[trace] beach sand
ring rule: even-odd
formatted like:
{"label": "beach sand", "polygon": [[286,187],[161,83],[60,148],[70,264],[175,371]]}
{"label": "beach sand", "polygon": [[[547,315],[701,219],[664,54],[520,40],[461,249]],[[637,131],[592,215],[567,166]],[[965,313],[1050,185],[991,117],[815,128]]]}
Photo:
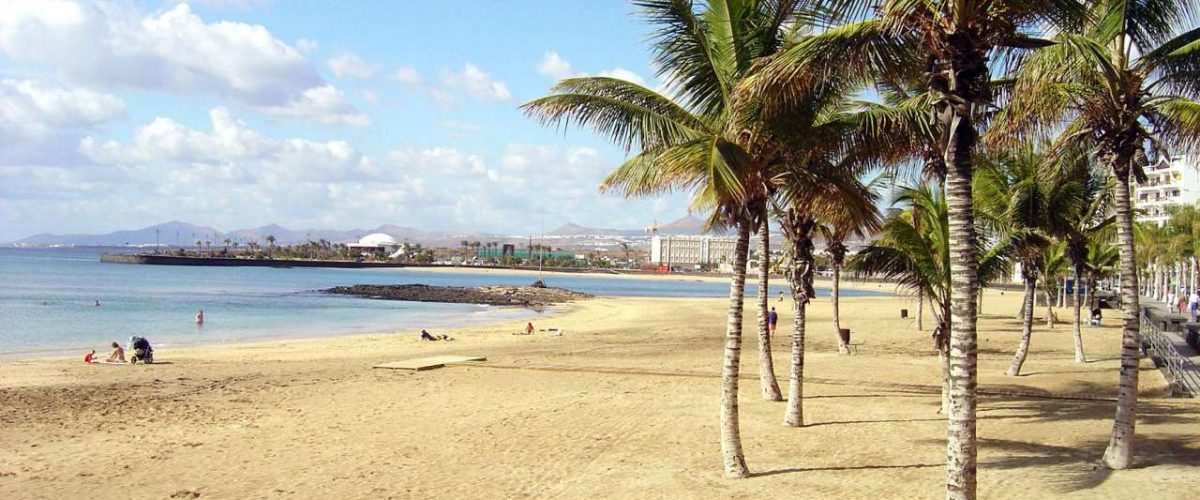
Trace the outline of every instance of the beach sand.
{"label": "beach sand", "polygon": [[[783,403],[763,401],[759,392],[756,315],[749,300],[742,360],[741,431],[752,479],[722,479],[717,424],[725,299],[594,298],[566,306],[534,326],[566,329],[564,336],[513,336],[523,322],[451,330],[453,343],[421,343],[414,328],[399,333],[157,351],[159,364],[148,366],[87,366],[75,358],[0,362],[0,498],[430,498],[935,498],[944,497],[945,421],[938,413],[938,370],[928,336],[897,313],[912,302],[900,297],[842,299],[842,322],[862,344],[854,357],[836,354],[829,299],[823,296],[810,305],[803,428],[783,428]],[[1166,397],[1164,378],[1146,362],[1141,375],[1136,468],[1111,472],[1094,466],[1106,445],[1115,403],[1116,389],[1119,343],[1114,311],[1106,311],[1106,326],[1083,331],[1090,363],[1073,363],[1070,325],[1062,322],[1051,331],[1038,321],[1023,377],[1004,376],[1021,331],[1015,316],[1020,294],[987,292],[980,322],[979,490],[981,498],[1180,498],[1194,494],[1200,472],[1200,403]],[[376,363],[445,354],[480,354],[489,358],[483,365],[412,372],[372,369]],[[781,314],[780,332],[773,340],[776,373],[786,385],[791,325],[791,303],[772,301]]]}

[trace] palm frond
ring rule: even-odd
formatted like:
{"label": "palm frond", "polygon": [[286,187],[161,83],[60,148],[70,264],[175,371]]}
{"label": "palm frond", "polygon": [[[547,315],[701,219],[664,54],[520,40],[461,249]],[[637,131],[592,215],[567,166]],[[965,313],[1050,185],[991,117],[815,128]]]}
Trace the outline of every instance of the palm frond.
{"label": "palm frond", "polygon": [[542,124],[566,127],[573,125],[592,128],[626,149],[652,149],[670,146],[712,133],[708,123],[684,109],[666,97],[640,85],[620,79],[604,77],[583,77],[563,80],[553,87],[551,95],[531,101],[521,106],[523,113],[539,120]]}

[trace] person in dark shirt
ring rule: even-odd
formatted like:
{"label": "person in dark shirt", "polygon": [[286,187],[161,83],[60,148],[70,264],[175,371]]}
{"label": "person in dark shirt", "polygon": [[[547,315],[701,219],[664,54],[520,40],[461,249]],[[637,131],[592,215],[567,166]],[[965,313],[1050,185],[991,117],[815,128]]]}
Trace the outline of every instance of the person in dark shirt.
{"label": "person in dark shirt", "polygon": [[773,306],[769,312],[768,319],[769,330],[773,335],[776,330],[778,319],[778,315]]}

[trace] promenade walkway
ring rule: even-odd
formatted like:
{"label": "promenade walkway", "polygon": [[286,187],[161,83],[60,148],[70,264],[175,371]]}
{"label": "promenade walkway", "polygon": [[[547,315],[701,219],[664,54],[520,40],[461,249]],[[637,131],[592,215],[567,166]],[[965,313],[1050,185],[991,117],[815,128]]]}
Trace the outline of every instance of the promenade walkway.
{"label": "promenade walkway", "polygon": [[1144,296],[1140,301],[1144,311],[1142,322],[1143,345],[1148,354],[1156,358],[1160,367],[1175,386],[1176,390],[1194,397],[1200,397],[1200,353],[1187,344],[1185,338],[1187,331],[1186,327],[1179,330],[1161,329],[1162,319],[1169,318],[1192,328],[1200,327],[1200,324],[1181,322],[1178,314],[1170,311],[1165,304]]}

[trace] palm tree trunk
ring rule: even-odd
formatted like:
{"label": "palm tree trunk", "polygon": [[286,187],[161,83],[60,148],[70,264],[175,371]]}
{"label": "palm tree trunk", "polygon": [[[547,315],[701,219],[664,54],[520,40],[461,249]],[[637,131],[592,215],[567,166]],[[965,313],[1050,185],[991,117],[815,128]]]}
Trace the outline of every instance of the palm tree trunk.
{"label": "palm tree trunk", "polygon": [[941,376],[941,402],[938,413],[945,415],[949,411],[950,405],[950,367],[949,344],[950,326],[949,328],[948,319],[950,312],[949,304],[944,304],[942,310],[943,316],[938,319],[938,325],[933,337],[938,356],[939,367]]}
{"label": "palm tree trunk", "polygon": [[793,214],[787,217],[789,226],[789,242],[792,246],[790,253],[793,260],[789,276],[790,287],[793,298],[793,308],[794,320],[792,341],[789,391],[785,412],[784,425],[791,427],[803,427],[803,382],[806,324],[806,306],[813,293],[812,286],[814,259],[813,259],[811,234],[815,224]]}
{"label": "palm tree trunk", "polygon": [[[942,114],[947,115],[942,124],[949,137],[944,154],[947,167],[946,199],[948,210],[951,283],[951,329],[949,349],[950,377],[950,405],[948,415],[947,450],[947,500],[974,500],[976,496],[977,447],[976,410],[977,364],[978,350],[976,325],[978,282],[976,246],[977,240],[973,209],[972,176],[972,157],[975,140],[975,131],[970,110],[959,110],[950,105]],[[963,60],[975,59],[973,55],[963,53]],[[959,84],[956,78],[950,78],[956,88]],[[986,67],[986,61],[973,61]]]}
{"label": "palm tree trunk", "polygon": [[1065,276],[1062,277],[1061,287],[1059,291],[1059,299],[1058,301],[1060,309],[1067,307],[1066,300],[1067,302],[1067,292],[1068,278]]}
{"label": "palm tree trunk", "polygon": [[1093,301],[1094,294],[1093,291],[1096,281],[1094,273],[1088,270],[1087,275],[1084,304],[1087,304],[1087,311],[1090,319],[1092,309],[1095,308]]}
{"label": "palm tree trunk", "polygon": [[740,437],[738,398],[738,389],[742,332],[745,276],[750,230],[748,221],[739,221],[729,299],[729,306],[722,375],[722,391],[720,421],[721,431],[721,444],[725,476],[729,478],[739,478],[748,477],[749,473],[745,460]]}
{"label": "palm tree trunk", "polygon": [[1011,365],[1007,372],[1008,376],[1019,376],[1022,367],[1028,353],[1032,330],[1034,302],[1037,278],[1035,274],[1030,273],[1025,276],[1025,295],[1023,300],[1025,313],[1022,321],[1023,327],[1021,340]]}
{"label": "palm tree trunk", "polygon": [[916,327],[919,331],[923,330],[923,323],[924,301],[924,291],[919,289],[917,297]]}
{"label": "palm tree trunk", "polygon": [[833,266],[832,287],[831,294],[832,310],[834,330],[838,345],[839,354],[849,354],[849,348],[843,339],[840,334],[840,315],[839,310],[840,278],[840,274],[842,266],[840,262],[834,261]]}
{"label": "palm tree trunk", "polygon": [[1083,346],[1081,326],[1081,297],[1080,290],[1082,275],[1082,263],[1074,265],[1073,309],[1074,313],[1074,335],[1075,361],[1079,363],[1086,363],[1086,358]]}
{"label": "palm tree trunk", "polygon": [[1130,202],[1128,167],[1117,159],[1119,168],[1114,169],[1116,176],[1115,208],[1120,259],[1121,285],[1121,298],[1123,313],[1123,328],[1118,397],[1114,423],[1109,442],[1103,458],[1105,465],[1113,469],[1126,469],[1132,464],[1136,414],[1140,336],[1137,270],[1132,217]]}
{"label": "palm tree trunk", "polygon": [[1055,324],[1056,319],[1054,311],[1054,298],[1051,294],[1050,288],[1054,282],[1052,279],[1043,280],[1043,292],[1046,303],[1047,312],[1046,321],[1048,328],[1053,328]]}
{"label": "palm tree trunk", "polygon": [[760,249],[758,295],[758,314],[760,370],[760,385],[763,399],[770,401],[782,401],[782,395],[774,371],[769,327],[768,323],[769,309],[769,284],[770,262],[769,229],[769,222],[764,209],[761,214],[762,220],[759,230],[760,234]]}

